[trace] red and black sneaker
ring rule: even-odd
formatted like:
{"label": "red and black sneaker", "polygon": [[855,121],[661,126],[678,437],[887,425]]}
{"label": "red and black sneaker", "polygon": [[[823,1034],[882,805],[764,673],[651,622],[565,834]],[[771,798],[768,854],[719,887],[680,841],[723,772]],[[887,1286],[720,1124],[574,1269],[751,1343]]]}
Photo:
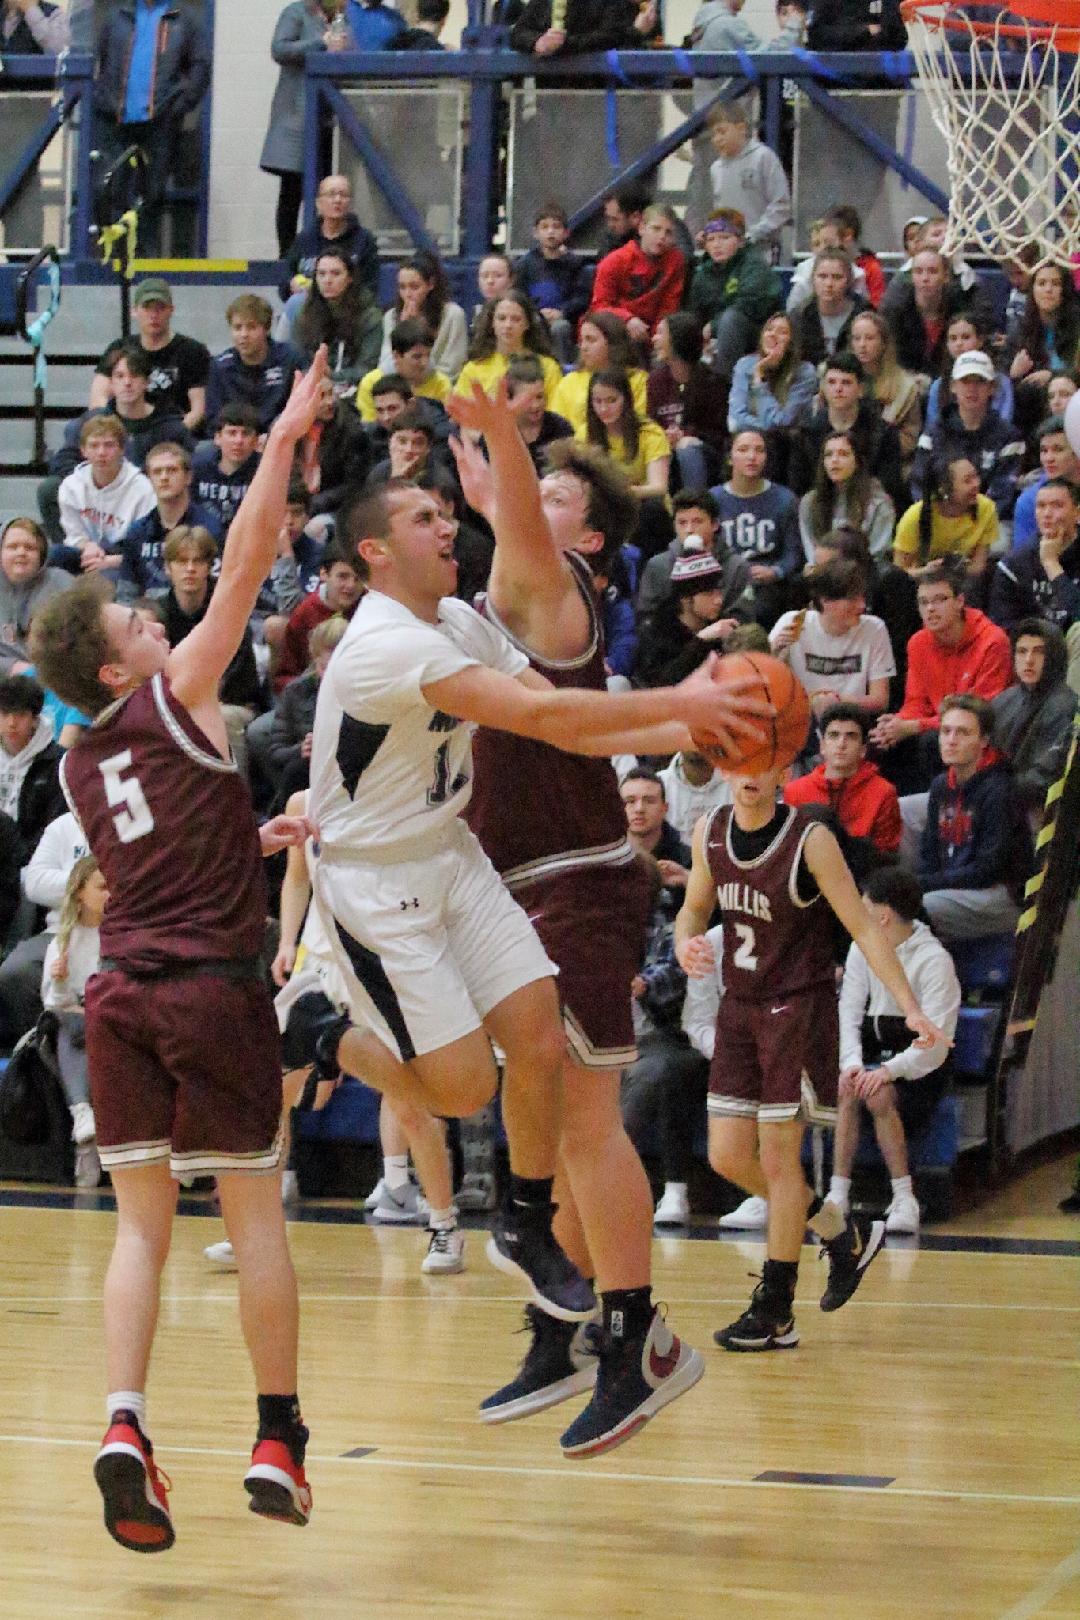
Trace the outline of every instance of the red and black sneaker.
{"label": "red and black sneaker", "polygon": [[151,1442],[141,1431],[132,1413],[118,1412],[114,1416],[94,1463],[94,1476],[104,1501],[104,1521],[109,1532],[119,1544],[130,1550],[142,1553],[154,1553],[166,1550],[174,1544],[175,1535],[167,1503],[172,1481],[155,1465]]}
{"label": "red and black sneaker", "polygon": [[287,1444],[279,1439],[263,1439],[257,1441],[253,1449],[251,1465],[245,1477],[244,1485],[251,1498],[249,1505],[251,1511],[265,1517],[302,1526],[308,1524],[312,1508],[312,1493],[305,1476],[303,1465],[296,1462]]}

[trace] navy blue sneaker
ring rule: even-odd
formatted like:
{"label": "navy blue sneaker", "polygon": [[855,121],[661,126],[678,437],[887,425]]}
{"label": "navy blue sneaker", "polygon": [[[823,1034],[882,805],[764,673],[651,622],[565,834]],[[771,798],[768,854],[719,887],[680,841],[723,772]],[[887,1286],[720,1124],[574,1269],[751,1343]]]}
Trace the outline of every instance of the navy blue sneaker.
{"label": "navy blue sneaker", "polygon": [[533,1303],[549,1315],[567,1322],[587,1321],[597,1311],[597,1301],[591,1287],[565,1254],[552,1233],[551,1222],[556,1206],[548,1205],[525,1208],[514,1206],[501,1212],[486,1247],[487,1258],[495,1267],[526,1282],[529,1286]]}
{"label": "navy blue sneaker", "polygon": [[558,1320],[533,1305],[527,1305],[523,1330],[531,1333],[532,1341],[515,1378],[481,1402],[480,1421],[490,1424],[512,1421],[544,1410],[591,1388],[596,1378],[600,1336],[598,1326],[591,1322],[581,1324]]}
{"label": "navy blue sneaker", "polygon": [[594,1457],[629,1440],[665,1406],[692,1388],[702,1377],[706,1366],[700,1354],[671,1333],[658,1307],[645,1333],[623,1340],[605,1334],[594,1393],[589,1403],[564,1433],[559,1441],[564,1455],[571,1458]]}

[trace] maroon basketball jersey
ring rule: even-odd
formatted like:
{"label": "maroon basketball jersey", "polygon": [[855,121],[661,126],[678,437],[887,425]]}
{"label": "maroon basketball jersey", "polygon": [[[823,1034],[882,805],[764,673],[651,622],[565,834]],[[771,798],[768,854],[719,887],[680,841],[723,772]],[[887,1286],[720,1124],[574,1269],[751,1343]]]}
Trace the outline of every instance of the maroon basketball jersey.
{"label": "maroon basketball jersey", "polygon": [[[537,741],[482,727],[474,738],[474,792],[465,816],[489,857],[510,887],[584,866],[626,864],[634,857],[627,836],[625,815],[614,770],[606,758],[574,755]],[[603,639],[589,567],[573,553],[566,554],[589,615],[589,644],[579,658],[556,664],[545,662],[507,630],[486,597],[479,609],[529,658],[531,666],[555,686],[606,691]]]}
{"label": "maroon basketball jersey", "polygon": [[732,807],[721,807],[711,813],[704,830],[704,847],[723,920],[722,978],[726,997],[757,1002],[775,1000],[834,981],[832,920],[822,914],[828,905],[819,894],[811,902],[799,899],[797,877],[806,839],[816,823],[795,807],[788,807],[782,825],[766,850],[754,860],[739,861],[731,848]]}
{"label": "maroon basketball jersey", "polygon": [[224,760],[178,701],[160,674],[105,711],[66,755],[60,772],[64,790],[104,874],[110,897],[101,929],[101,953],[133,971],[151,972],[178,960],[257,957],[263,944],[267,900],[259,841],[248,788],[233,764]]}

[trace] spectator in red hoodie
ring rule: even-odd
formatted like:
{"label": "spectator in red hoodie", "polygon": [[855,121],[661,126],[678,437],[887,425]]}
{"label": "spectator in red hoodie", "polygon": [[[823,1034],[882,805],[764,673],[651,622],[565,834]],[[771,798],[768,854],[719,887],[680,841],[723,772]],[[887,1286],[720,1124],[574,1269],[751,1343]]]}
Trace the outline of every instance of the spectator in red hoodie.
{"label": "spectator in red hoodie", "polygon": [[878,855],[895,856],[901,840],[901,820],[896,789],[882,776],[877,766],[866,759],[870,717],[867,711],[851,703],[835,703],[820,716],[822,762],[807,775],[789,782],[784,789],[784,801],[792,805],[823,804],[833,810],[847,836],[868,841]]}
{"label": "spectator in red hoodie", "polygon": [[682,299],[686,270],[685,256],[675,245],[675,216],[669,207],[653,204],[643,213],[638,240],[631,239],[599,261],[594,280],[591,311],[611,311],[625,321],[631,339],[640,345],[648,345],[659,322],[679,309]]}
{"label": "spectator in red hoodie", "polygon": [[942,699],[953,694],[972,694],[989,701],[1009,685],[1013,673],[1009,637],[981,611],[966,605],[964,565],[960,559],[945,556],[936,570],[920,579],[916,598],[923,626],[908,642],[904,701],[898,713],[882,715],[870,735],[870,743],[891,753],[885,772],[903,794],[925,791],[939,768],[935,745]]}
{"label": "spectator in red hoodie", "polygon": [[281,692],[289,682],[305,672],[310,664],[309,639],[314,628],[337,613],[350,619],[364,590],[357,562],[331,544],[324,553],[320,567],[320,584],[299,602],[290,615],[283,634],[280,655],[273,677],[274,693]]}

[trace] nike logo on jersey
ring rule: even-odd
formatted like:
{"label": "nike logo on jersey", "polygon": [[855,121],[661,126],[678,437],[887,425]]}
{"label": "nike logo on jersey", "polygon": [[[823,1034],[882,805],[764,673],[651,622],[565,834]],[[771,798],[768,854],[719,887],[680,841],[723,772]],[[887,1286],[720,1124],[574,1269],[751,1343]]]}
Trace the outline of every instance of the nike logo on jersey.
{"label": "nike logo on jersey", "polygon": [[776,1014],[780,1014],[789,1010],[788,1004],[781,1006],[770,1008],[770,1013],[774,1015]]}

